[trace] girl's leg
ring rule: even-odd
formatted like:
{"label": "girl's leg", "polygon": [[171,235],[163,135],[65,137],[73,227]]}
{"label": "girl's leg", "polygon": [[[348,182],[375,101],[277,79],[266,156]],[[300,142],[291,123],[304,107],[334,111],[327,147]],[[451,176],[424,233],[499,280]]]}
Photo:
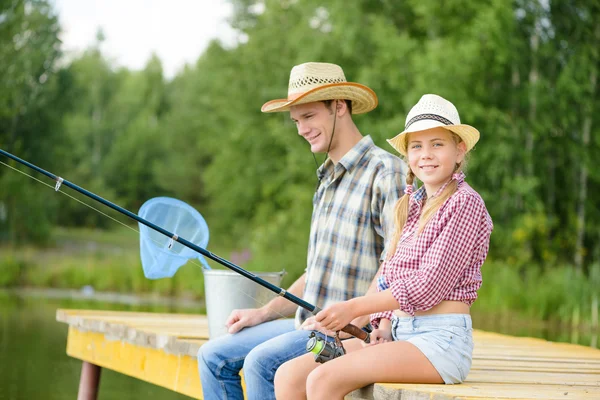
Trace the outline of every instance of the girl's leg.
{"label": "girl's leg", "polygon": [[[276,372],[275,381],[275,391],[277,399],[306,399],[306,384],[309,374],[316,368],[323,365],[314,361],[314,354],[308,353],[284,363]],[[362,347],[361,342],[356,339],[342,341],[347,352],[356,351]]]}
{"label": "girl's leg", "polygon": [[[316,368],[323,365],[314,361],[314,355],[309,353],[284,363],[276,372],[275,381],[275,391],[277,399],[306,399],[306,384],[309,374]],[[356,339],[351,339],[343,342],[345,348],[347,352],[352,352],[362,348],[361,342]]]}
{"label": "girl's leg", "polygon": [[292,400],[306,400],[306,381],[309,374],[321,364],[315,362],[313,354],[308,353],[285,363],[278,368],[275,377],[275,394],[277,399]]}
{"label": "girl's leg", "polygon": [[376,382],[403,383],[422,383],[439,384],[444,383],[437,371],[422,352],[411,343],[404,341],[398,341],[379,344],[362,348],[357,340],[344,342],[344,347],[348,350],[348,354],[318,366],[310,372],[306,384],[308,400],[328,399],[342,399],[346,395],[354,390]]}

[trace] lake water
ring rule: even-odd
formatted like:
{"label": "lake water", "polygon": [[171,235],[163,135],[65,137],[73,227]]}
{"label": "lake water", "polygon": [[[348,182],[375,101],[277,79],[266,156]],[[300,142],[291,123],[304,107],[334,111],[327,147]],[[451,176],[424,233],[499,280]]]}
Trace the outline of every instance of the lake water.
{"label": "lake water", "polygon": [[[57,400],[76,400],[81,369],[81,361],[68,357],[66,351],[67,325],[55,320],[56,308],[105,309],[127,311],[194,312],[193,308],[182,310],[175,307],[128,305],[109,303],[32,298],[25,298],[13,296],[0,296],[0,400],[30,400],[34,399]],[[190,399],[188,397],[119,373],[103,369],[101,375],[100,392],[99,399],[146,399],[179,400]]]}
{"label": "lake water", "polygon": [[[0,400],[8,399],[13,400],[45,399],[49,400],[76,399],[81,369],[81,361],[67,357],[66,352],[67,325],[55,321],[56,308],[98,309],[128,311],[144,311],[193,313],[203,311],[200,305],[194,305],[172,302],[166,305],[123,304],[106,302],[33,297],[0,293]],[[565,326],[544,324],[508,316],[484,315],[474,312],[473,319],[476,328],[521,336],[532,336],[556,341],[573,342],[588,346],[598,347],[598,332],[571,329]],[[150,399],[173,400],[190,398],[118,373],[104,369],[101,376],[100,399]]]}

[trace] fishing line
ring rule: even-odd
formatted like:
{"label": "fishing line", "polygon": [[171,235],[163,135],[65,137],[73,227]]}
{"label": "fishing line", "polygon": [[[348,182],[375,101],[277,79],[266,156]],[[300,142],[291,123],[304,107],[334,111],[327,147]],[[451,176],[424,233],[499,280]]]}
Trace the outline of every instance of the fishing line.
{"label": "fishing line", "polygon": [[[303,308],[315,315],[320,311],[319,307],[315,306],[279,287],[272,284],[234,264],[191,242],[172,233],[109,201],[58,176],[0,149],[0,153],[15,161],[28,167],[56,181],[55,191],[59,191],[59,189],[62,184],[103,204],[106,206],[123,214],[189,248],[212,260],[217,262],[230,269],[277,294],[282,297]],[[368,343],[370,342],[370,334],[351,324],[348,324],[341,330]],[[37,181],[40,181],[37,178],[31,177]],[[95,207],[89,207],[95,210]]]}
{"label": "fishing line", "polygon": [[[51,185],[10,165],[0,161],[0,165],[1,164],[11,169],[36,181],[56,191],[61,193],[66,196],[78,202],[121,225],[135,232],[139,235],[140,231],[107,214],[100,210],[63,191],[59,187],[57,191],[52,185]],[[237,287],[238,292],[243,294],[249,298],[255,301],[262,306],[266,306],[267,303],[263,304],[259,299],[253,297],[249,294],[238,288]],[[281,317],[285,318],[286,316],[276,311],[271,308],[267,308],[271,311]],[[199,263],[192,259],[187,262],[190,262],[201,268],[204,267]],[[150,237],[150,241],[151,240],[156,244],[162,246],[162,243]]]}

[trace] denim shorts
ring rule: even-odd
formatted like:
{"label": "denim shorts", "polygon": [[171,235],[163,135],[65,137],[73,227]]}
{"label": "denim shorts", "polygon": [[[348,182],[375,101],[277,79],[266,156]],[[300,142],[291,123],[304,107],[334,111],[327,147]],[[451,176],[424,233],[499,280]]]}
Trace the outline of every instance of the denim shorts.
{"label": "denim shorts", "polygon": [[404,317],[393,316],[391,321],[392,329],[392,336],[394,341],[401,340],[408,341],[417,347],[428,359],[440,375],[446,384],[454,384],[464,382],[471,367],[474,344],[472,336],[472,321],[469,314],[439,314],[426,316]]}

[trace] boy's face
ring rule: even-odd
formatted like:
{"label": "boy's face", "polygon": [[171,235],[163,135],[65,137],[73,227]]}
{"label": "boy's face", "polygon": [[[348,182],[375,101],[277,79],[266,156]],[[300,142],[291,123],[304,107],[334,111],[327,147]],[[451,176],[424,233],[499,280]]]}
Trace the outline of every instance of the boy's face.
{"label": "boy's face", "polygon": [[[310,143],[312,153],[326,153],[330,144],[331,130],[333,126],[335,101],[331,106],[331,109],[322,102],[314,102],[310,103],[292,106],[290,110],[290,116],[292,120],[296,125],[298,130],[298,134],[305,138]],[[330,151],[333,150],[334,143],[331,143]]]}

